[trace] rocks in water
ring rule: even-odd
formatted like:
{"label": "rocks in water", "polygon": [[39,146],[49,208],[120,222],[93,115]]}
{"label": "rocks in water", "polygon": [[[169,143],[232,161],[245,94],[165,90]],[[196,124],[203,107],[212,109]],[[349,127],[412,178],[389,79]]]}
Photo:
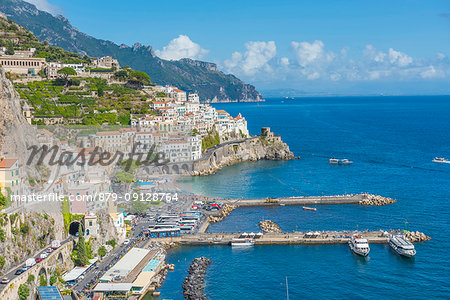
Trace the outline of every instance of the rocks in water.
{"label": "rocks in water", "polygon": [[366,195],[363,195],[363,199],[358,204],[367,205],[379,206],[391,204],[396,202],[396,200],[388,197],[384,197],[379,195],[368,194],[364,194]]}
{"label": "rocks in water", "polygon": [[414,242],[419,242],[426,241],[431,239],[431,237],[427,236],[423,233],[416,231],[408,231],[405,236],[409,239],[409,241],[413,243]]}
{"label": "rocks in water", "polygon": [[224,204],[221,209],[220,214],[217,216],[209,216],[209,222],[212,223],[220,222],[221,221],[234,210],[237,206],[237,205],[228,204]]}
{"label": "rocks in water", "polygon": [[277,233],[282,232],[282,231],[278,225],[272,221],[268,220],[264,220],[266,221],[261,221],[258,223],[261,229],[264,233]]}
{"label": "rocks in water", "polygon": [[203,290],[204,288],[203,284],[207,266],[211,263],[211,260],[205,257],[201,257],[199,258],[195,258],[191,264],[188,271],[188,275],[182,285],[184,298],[188,300],[193,299],[197,300],[202,299],[207,299],[205,295]]}

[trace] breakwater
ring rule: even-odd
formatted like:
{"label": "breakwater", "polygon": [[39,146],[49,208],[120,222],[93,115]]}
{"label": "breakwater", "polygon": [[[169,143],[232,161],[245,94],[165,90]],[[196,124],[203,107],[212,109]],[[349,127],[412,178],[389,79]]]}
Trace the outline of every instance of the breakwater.
{"label": "breakwater", "polygon": [[218,215],[210,215],[208,219],[208,222],[213,223],[219,222],[221,221],[234,210],[237,206],[238,205],[230,204],[224,204],[221,209]]}
{"label": "breakwater", "polygon": [[[280,233],[266,233],[261,236],[253,235],[255,245],[284,245],[307,244],[347,244],[353,234],[357,234],[362,236],[367,239],[369,243],[388,243],[389,234],[394,233],[400,233],[402,230],[391,231],[389,232],[381,230],[377,231],[364,231],[326,231],[304,232]],[[205,234],[185,235],[179,238],[176,238],[177,243],[183,245],[229,245],[232,239],[242,237],[242,233],[226,233],[224,234]],[[422,242],[428,239],[409,239],[413,242]],[[414,233],[414,235],[426,235],[422,233]],[[408,232],[405,236],[408,237]]]}
{"label": "breakwater", "polygon": [[274,222],[270,220],[263,220],[265,221],[261,221],[257,224],[259,225],[261,230],[265,233],[282,232],[282,231],[278,225]]}
{"label": "breakwater", "polygon": [[207,266],[211,263],[211,260],[205,257],[201,257],[199,258],[195,258],[191,264],[188,271],[188,275],[182,285],[184,298],[188,300],[192,300],[207,299],[203,291],[204,287],[204,278],[206,271]]}
{"label": "breakwater", "polygon": [[240,199],[222,200],[222,203],[234,205],[238,207],[265,206],[288,205],[303,205],[336,204],[356,204],[377,206],[391,204],[397,202],[394,199],[377,195],[364,193],[360,194],[333,195],[327,196],[299,196],[276,198]]}

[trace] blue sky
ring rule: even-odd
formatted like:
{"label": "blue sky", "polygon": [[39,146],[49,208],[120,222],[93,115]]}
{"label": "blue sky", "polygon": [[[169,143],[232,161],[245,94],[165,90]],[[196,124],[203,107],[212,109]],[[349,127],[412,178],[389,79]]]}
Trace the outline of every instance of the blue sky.
{"label": "blue sky", "polygon": [[67,17],[75,27],[92,36],[130,45],[136,42],[147,45],[152,45],[158,55],[167,59],[177,59],[184,57],[216,62],[223,71],[231,73],[264,89],[279,88],[312,88],[318,92],[327,90],[332,86],[349,89],[356,86],[365,86],[368,92],[386,83],[395,90],[394,82],[398,82],[399,92],[419,86],[427,86],[431,89],[446,89],[450,79],[450,1],[319,1],[267,1],[263,0],[255,1],[160,1],[138,0],[131,1],[101,0],[91,1],[29,0],[38,6]]}

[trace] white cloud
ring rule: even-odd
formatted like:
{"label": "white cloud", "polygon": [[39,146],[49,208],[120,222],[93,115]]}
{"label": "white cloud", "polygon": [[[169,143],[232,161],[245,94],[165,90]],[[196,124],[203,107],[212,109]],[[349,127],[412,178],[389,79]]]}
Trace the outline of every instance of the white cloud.
{"label": "white cloud", "polygon": [[274,42],[246,42],[246,52],[234,52],[230,59],[224,61],[224,67],[227,71],[235,74],[251,82],[264,82],[269,83],[273,81],[295,83],[314,81],[318,84],[322,82],[336,83],[355,82],[387,82],[405,82],[409,81],[413,82],[437,79],[450,79],[450,62],[444,54],[439,53],[433,58],[428,59],[414,58],[403,52],[389,48],[385,51],[379,50],[369,44],[358,54],[346,47],[339,49],[335,52],[328,50],[324,42],[316,39],[314,42],[294,41],[290,43],[292,53],[291,57],[276,57],[276,47]]}
{"label": "white cloud", "polygon": [[32,4],[36,6],[36,8],[40,10],[45,11],[53,15],[60,14],[62,13],[62,11],[61,7],[54,5],[50,3],[46,0],[24,0],[27,2]]}
{"label": "white cloud", "polygon": [[304,67],[313,63],[322,58],[324,54],[324,45],[322,41],[316,40],[312,43],[304,42],[294,42],[296,41],[291,42],[291,46],[294,52],[294,54],[299,64]]}
{"label": "white cloud", "polygon": [[386,53],[377,50],[374,46],[370,45],[366,45],[366,46],[363,52],[364,56],[375,62],[380,63],[384,62],[384,58],[386,57]]}
{"label": "white cloud", "polygon": [[285,57],[282,57],[280,60],[281,65],[286,66],[290,65],[289,64],[289,58]]}
{"label": "white cloud", "polygon": [[271,72],[272,70],[271,66],[268,64],[272,58],[276,57],[276,47],[275,42],[271,41],[267,42],[252,42],[254,41],[245,43],[246,52],[243,55],[239,52],[234,52],[230,59],[225,60],[224,64],[228,71],[231,72],[242,73],[246,75],[255,75],[258,71],[263,70],[267,72]]}
{"label": "white cloud", "polygon": [[390,48],[389,49],[389,60],[391,64],[396,64],[401,67],[405,67],[412,63],[413,61],[412,57],[411,57],[406,54],[399,51],[395,51],[394,49]]}
{"label": "white cloud", "polygon": [[184,35],[178,35],[180,36],[170,41],[168,45],[164,46],[162,50],[155,50],[156,55],[163,59],[172,60],[178,60],[182,58],[200,59],[204,57],[209,51],[204,49],[198,44],[193,42],[188,36]]}

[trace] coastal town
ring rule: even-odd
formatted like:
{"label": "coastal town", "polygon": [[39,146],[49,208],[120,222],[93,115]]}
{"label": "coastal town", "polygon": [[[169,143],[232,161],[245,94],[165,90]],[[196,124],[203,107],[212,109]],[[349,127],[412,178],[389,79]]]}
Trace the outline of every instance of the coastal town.
{"label": "coastal town", "polygon": [[[112,299],[159,299],[166,276],[177,268],[177,264],[167,263],[166,258],[173,248],[184,246],[219,246],[235,248],[278,245],[315,245],[348,244],[353,253],[366,257],[369,252],[368,243],[387,244],[401,255],[411,257],[416,253],[412,244],[432,239],[422,232],[383,228],[379,230],[286,230],[276,223],[261,216],[256,232],[245,232],[235,224],[236,230],[218,233],[209,231],[211,225],[224,221],[235,210],[255,207],[297,209],[314,214],[324,206],[333,205],[359,206],[374,209],[379,206],[394,205],[398,200],[389,197],[367,193],[335,195],[296,195],[273,198],[238,198],[210,197],[187,190],[177,182],[184,177],[212,175],[224,167],[239,163],[266,160],[282,161],[299,159],[270,127],[263,127],[259,133],[249,132],[246,117],[241,114],[233,115],[210,104],[214,99],[202,99],[194,86],[184,91],[174,83],[158,85],[144,72],[121,65],[116,57],[109,56],[95,57],[83,56],[41,43],[30,33],[0,13],[0,85],[2,116],[6,121],[0,139],[0,299],[74,299],[93,300]],[[185,299],[204,299],[204,277],[209,264],[215,262],[202,256],[192,261],[182,286]],[[336,164],[331,167],[346,168],[351,164]],[[357,248],[358,241],[365,244],[363,251]]]}

